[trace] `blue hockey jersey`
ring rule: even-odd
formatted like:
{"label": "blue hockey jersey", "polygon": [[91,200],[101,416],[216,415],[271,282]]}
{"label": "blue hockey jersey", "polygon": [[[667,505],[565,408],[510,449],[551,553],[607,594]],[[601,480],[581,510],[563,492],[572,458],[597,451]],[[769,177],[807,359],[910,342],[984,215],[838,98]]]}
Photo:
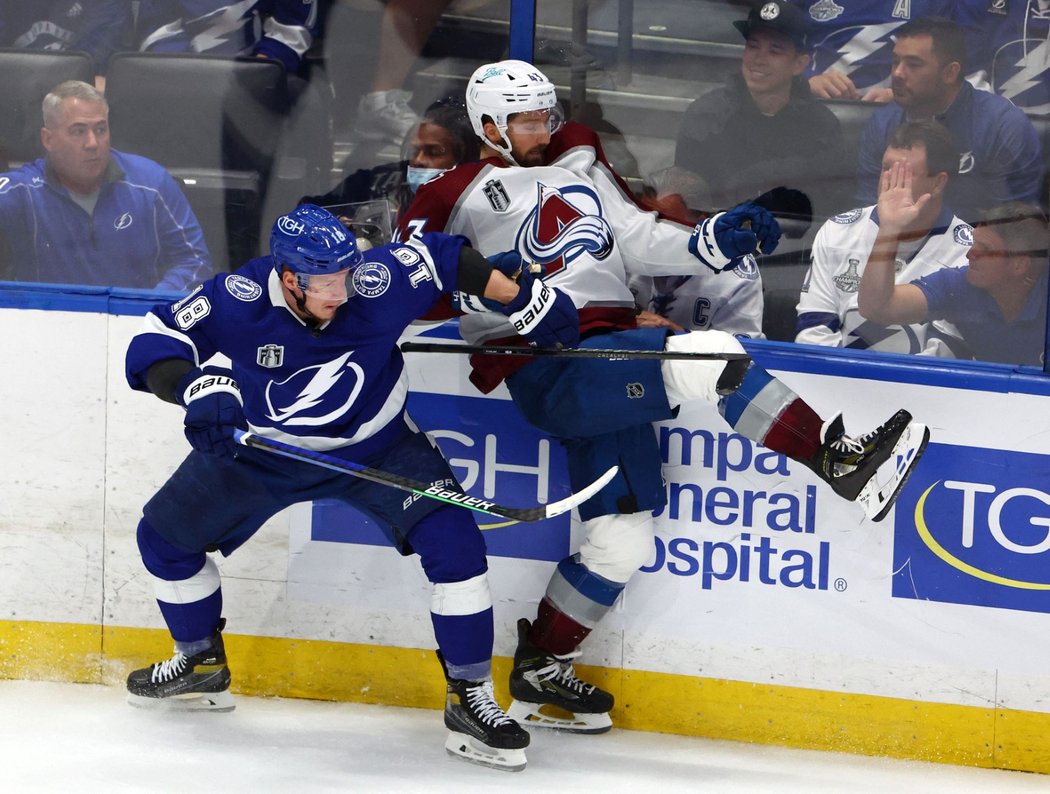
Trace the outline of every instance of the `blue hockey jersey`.
{"label": "blue hockey jersey", "polygon": [[144,328],[133,338],[126,356],[126,376],[133,389],[148,391],[146,376],[151,364],[164,359],[183,359],[199,366],[218,353],[229,358],[243,398],[246,417],[253,433],[325,452],[353,447],[347,455],[358,459],[391,443],[403,431],[408,382],[397,340],[410,323],[427,312],[441,294],[457,289],[459,255],[466,238],[430,233],[408,243],[388,245],[365,252],[363,262],[351,273],[351,297],[328,323],[312,328],[294,314],[285,301],[279,278],[269,257],[253,259],[233,274],[219,274],[176,303],[156,306],[146,317]]}

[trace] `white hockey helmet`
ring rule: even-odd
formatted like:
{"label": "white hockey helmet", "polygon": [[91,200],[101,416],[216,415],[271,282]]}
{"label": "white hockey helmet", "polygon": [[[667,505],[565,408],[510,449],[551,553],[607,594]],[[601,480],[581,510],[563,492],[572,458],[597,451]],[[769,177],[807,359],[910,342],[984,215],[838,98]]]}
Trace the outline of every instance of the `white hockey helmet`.
{"label": "white hockey helmet", "polygon": [[[497,150],[510,162],[514,162],[510,152],[509,140],[506,135],[508,119],[511,114],[548,109],[554,114],[557,106],[557,99],[554,85],[536,66],[520,60],[505,60],[480,66],[470,77],[466,92],[467,111],[474,131],[483,142]],[[501,135],[505,145],[494,144],[485,136],[483,120],[487,116],[493,121]]]}

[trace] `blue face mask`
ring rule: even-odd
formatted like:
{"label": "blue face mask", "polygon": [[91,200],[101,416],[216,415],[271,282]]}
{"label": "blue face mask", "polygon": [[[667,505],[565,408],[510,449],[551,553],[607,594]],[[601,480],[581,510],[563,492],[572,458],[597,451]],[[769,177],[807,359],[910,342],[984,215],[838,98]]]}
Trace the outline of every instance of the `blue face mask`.
{"label": "blue face mask", "polygon": [[407,175],[406,179],[412,193],[416,192],[420,186],[430,181],[449,169],[429,168],[422,168],[409,165],[407,168]]}

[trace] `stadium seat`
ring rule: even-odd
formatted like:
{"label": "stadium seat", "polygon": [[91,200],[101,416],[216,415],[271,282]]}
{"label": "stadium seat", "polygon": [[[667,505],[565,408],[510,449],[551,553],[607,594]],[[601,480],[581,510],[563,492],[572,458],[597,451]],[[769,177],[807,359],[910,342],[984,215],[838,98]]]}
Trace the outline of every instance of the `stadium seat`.
{"label": "stadium seat", "polygon": [[0,147],[0,156],[10,168],[34,160],[44,155],[40,140],[40,130],[42,126],[41,103],[45,95],[61,82],[73,79],[94,84],[94,62],[87,53],[58,51],[41,51],[18,48],[0,48]]}
{"label": "stadium seat", "polygon": [[331,152],[290,138],[292,111],[283,64],[271,60],[200,55],[120,53],[111,58],[107,72],[107,90],[114,147],[150,158],[165,166],[181,184],[202,226],[217,270],[229,270],[262,253],[269,229],[268,202],[274,202],[273,217],[294,204],[296,197],[316,191],[331,166]]}

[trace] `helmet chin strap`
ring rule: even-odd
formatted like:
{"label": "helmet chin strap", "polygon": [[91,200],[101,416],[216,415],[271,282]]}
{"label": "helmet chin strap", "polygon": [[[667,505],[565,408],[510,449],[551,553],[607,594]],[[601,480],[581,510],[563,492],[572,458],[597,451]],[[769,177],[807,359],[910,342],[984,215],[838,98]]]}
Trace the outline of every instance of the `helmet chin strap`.
{"label": "helmet chin strap", "polygon": [[501,143],[497,144],[486,138],[485,142],[501,156],[504,161],[513,166],[520,166],[513,156],[512,152],[512,148],[509,144],[509,138],[507,137],[506,130],[501,130],[497,127],[501,139]]}

